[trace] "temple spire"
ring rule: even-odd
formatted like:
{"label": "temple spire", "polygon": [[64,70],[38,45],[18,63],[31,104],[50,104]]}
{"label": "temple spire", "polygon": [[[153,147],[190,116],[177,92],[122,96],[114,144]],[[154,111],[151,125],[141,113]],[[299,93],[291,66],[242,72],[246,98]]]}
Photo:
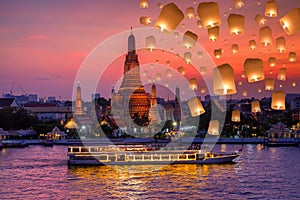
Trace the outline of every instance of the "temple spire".
{"label": "temple spire", "polygon": [[131,28],[131,33],[129,37],[128,38],[128,53],[132,52],[133,50],[134,54],[136,49],[135,46],[135,38],[133,34],[132,27]]}

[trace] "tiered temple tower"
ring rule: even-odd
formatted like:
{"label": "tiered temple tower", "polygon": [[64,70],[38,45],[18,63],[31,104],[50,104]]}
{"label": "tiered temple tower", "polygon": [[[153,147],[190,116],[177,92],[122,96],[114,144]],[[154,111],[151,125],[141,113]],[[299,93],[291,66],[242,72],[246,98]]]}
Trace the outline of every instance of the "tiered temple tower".
{"label": "tiered temple tower", "polygon": [[76,96],[75,111],[75,115],[82,115],[83,113],[82,103],[81,90],[81,89],[79,82],[77,88],[76,92]]}

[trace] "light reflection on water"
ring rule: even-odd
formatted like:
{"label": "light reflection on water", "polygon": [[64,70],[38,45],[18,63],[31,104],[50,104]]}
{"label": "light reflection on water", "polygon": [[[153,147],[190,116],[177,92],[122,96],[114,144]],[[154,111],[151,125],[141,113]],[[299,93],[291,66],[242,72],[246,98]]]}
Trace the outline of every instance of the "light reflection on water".
{"label": "light reflection on water", "polygon": [[[238,164],[214,165],[182,165],[154,166],[150,165],[138,166],[105,166],[73,167],[67,166],[66,158],[67,146],[55,146],[51,149],[40,146],[32,146],[22,149],[3,149],[0,155],[0,193],[1,199],[117,199],[271,199],[299,199],[300,177],[300,161],[299,156],[300,148],[264,148],[259,145],[244,145],[243,154],[238,160]],[[240,145],[217,145],[215,151],[229,151],[240,148]]]}

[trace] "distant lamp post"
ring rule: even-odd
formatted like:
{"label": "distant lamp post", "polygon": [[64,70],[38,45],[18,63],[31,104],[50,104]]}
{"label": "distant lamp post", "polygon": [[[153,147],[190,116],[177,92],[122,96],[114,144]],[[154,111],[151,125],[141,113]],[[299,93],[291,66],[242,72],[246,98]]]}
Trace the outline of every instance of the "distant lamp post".
{"label": "distant lamp post", "polygon": [[188,104],[190,112],[192,116],[193,117],[198,116],[204,113],[205,113],[205,111],[203,107],[201,102],[198,97],[195,97],[191,98],[189,101],[188,99]]}
{"label": "distant lamp post", "polygon": [[285,110],[285,93],[282,91],[281,90],[273,92],[272,97],[271,108],[275,110]]}

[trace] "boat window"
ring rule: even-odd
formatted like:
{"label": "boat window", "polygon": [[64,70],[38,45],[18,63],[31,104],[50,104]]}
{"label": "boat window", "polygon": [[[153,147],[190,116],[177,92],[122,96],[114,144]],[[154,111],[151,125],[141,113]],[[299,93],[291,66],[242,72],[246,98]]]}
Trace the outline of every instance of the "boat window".
{"label": "boat window", "polygon": [[73,147],[73,152],[79,152],[79,148],[77,147]]}
{"label": "boat window", "polygon": [[68,152],[72,152],[72,148],[70,147],[68,147]]}
{"label": "boat window", "polygon": [[88,148],[82,147],[81,148],[81,152],[89,152]]}
{"label": "boat window", "polygon": [[147,160],[151,160],[151,155],[144,155],[144,159]]}
{"label": "boat window", "polygon": [[195,159],[195,155],[193,154],[189,155],[188,154],[188,159]]}
{"label": "boat window", "polygon": [[182,159],[186,159],[186,154],[182,154],[182,156],[181,154],[179,158]]}
{"label": "boat window", "polygon": [[165,160],[169,160],[169,155],[162,155],[162,159]]}
{"label": "boat window", "polygon": [[97,158],[100,160],[107,160],[107,155],[102,155]]}

